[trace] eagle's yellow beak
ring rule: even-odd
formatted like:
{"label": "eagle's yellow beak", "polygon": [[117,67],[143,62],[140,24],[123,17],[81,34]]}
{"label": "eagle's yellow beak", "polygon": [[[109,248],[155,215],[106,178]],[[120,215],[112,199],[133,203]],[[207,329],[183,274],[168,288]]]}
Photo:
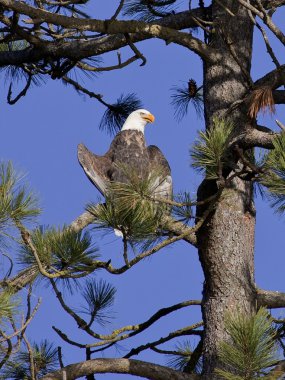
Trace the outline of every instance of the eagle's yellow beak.
{"label": "eagle's yellow beak", "polygon": [[154,115],[152,115],[151,113],[145,116],[143,116],[143,120],[144,119],[148,122],[153,123],[155,119]]}

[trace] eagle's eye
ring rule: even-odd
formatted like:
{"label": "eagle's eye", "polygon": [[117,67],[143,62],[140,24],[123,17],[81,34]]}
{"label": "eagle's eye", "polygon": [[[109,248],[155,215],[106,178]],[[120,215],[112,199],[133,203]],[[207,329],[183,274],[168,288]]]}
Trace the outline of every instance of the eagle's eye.
{"label": "eagle's eye", "polygon": [[141,117],[142,116],[146,115],[146,113],[144,112],[140,112]]}

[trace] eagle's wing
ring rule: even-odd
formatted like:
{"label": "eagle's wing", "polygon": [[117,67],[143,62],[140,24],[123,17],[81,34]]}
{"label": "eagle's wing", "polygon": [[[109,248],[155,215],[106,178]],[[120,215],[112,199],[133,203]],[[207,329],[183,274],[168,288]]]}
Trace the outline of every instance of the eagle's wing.
{"label": "eagle's wing", "polygon": [[111,167],[111,161],[109,157],[105,155],[106,156],[99,156],[94,154],[87,149],[84,144],[78,144],[78,158],[79,162],[88,178],[105,197],[106,191],[110,180],[108,177],[108,172]]}
{"label": "eagle's wing", "polygon": [[147,148],[149,156],[150,166],[153,170],[158,170],[161,175],[162,176],[158,177],[155,193],[158,197],[164,197],[168,199],[172,199],[172,195],[173,195],[171,171],[170,167],[166,159],[163,154],[157,146],[151,145]]}

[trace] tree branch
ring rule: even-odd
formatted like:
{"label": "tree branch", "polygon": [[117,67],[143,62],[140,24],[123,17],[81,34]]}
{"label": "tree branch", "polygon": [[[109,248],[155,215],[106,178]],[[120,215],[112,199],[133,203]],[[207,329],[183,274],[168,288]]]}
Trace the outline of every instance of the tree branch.
{"label": "tree branch", "polygon": [[272,90],[273,97],[275,104],[285,104],[285,90],[274,90],[273,92]]}
{"label": "tree branch", "polygon": [[126,374],[146,378],[152,380],[164,380],[168,379],[175,380],[195,380],[199,379],[199,376],[194,374],[185,374],[166,367],[142,361],[130,359],[95,359],[69,365],[60,370],[48,374],[43,377],[42,380],[54,380],[71,379],[75,379],[97,373],[111,373]]}
{"label": "tree branch", "polygon": [[244,134],[239,136],[235,139],[234,144],[238,144],[241,148],[247,149],[255,147],[259,147],[267,149],[273,149],[273,140],[277,135],[278,134],[271,131],[269,132],[261,130],[257,128],[253,128],[249,130]]}
{"label": "tree branch", "polygon": [[270,291],[259,289],[257,289],[257,299],[258,307],[277,308],[281,308],[285,307],[285,293],[274,291]]}
{"label": "tree branch", "polygon": [[[107,335],[97,334],[88,327],[86,322],[77,315],[65,304],[61,294],[57,289],[53,282],[53,286],[56,292],[57,297],[65,311],[76,321],[79,327],[95,338],[101,340],[100,342],[93,343],[85,345],[70,340],[63,332],[58,329],[54,327],[53,328],[59,335],[63,340],[73,345],[76,345],[81,348],[86,347],[88,348],[101,346],[108,345],[107,348],[119,341],[124,340],[139,334],[145,330],[156,322],[161,318],[173,312],[186,307],[195,305],[200,306],[202,301],[196,300],[185,301],[159,310],[154,314],[146,321],[135,325],[128,325],[115,330],[111,334]],[[131,331],[128,333],[124,332]]]}
{"label": "tree branch", "polygon": [[285,66],[284,64],[280,66],[280,67],[269,72],[265,75],[254,82],[254,89],[256,89],[260,87],[268,86],[272,88],[273,89],[275,89],[279,87],[284,84],[285,84]]}
{"label": "tree branch", "polygon": [[[214,58],[213,50],[208,46],[188,33],[179,32],[177,31],[196,25],[190,16],[204,17],[204,12],[200,9],[175,14],[156,21],[153,23],[146,23],[139,21],[117,21],[89,20],[69,17],[55,14],[39,9],[31,7],[21,2],[10,0],[0,0],[0,4],[11,9],[17,9],[17,12],[27,14],[40,20],[60,24],[68,28],[86,31],[96,30],[106,34],[131,33],[131,40],[133,43],[154,37],[164,39],[165,41],[178,43],[196,52],[203,57]],[[55,58],[66,57],[72,59],[77,60],[87,57],[99,55],[111,51],[116,50],[127,45],[124,35],[120,35],[99,37],[86,41],[82,35],[82,40],[58,42],[45,41],[44,45],[39,49],[32,47],[21,51],[7,52],[0,53],[0,66],[4,66],[10,64],[18,65],[25,62],[36,62],[42,59],[50,57]]]}
{"label": "tree branch", "polygon": [[137,355],[141,352],[147,349],[164,343],[175,338],[180,336],[191,335],[196,335],[201,336],[203,331],[199,330],[195,330],[199,327],[203,326],[203,321],[202,321],[189,326],[185,327],[181,329],[174,331],[170,333],[165,337],[163,337],[155,341],[147,343],[147,344],[131,349],[129,353],[128,353],[123,357],[128,358],[132,356]]}

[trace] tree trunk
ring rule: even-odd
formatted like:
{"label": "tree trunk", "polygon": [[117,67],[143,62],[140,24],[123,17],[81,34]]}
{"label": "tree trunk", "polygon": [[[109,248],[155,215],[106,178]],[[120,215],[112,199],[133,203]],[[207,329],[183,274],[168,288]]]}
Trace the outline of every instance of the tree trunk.
{"label": "tree trunk", "polygon": [[[256,309],[256,295],[254,279],[254,241],[255,215],[252,196],[252,184],[237,178],[232,183],[230,187],[224,190],[214,210],[198,233],[198,241],[199,255],[205,277],[202,311],[205,327],[203,350],[204,368],[203,366],[204,379],[213,379],[217,378],[214,372],[218,365],[217,354],[219,343],[227,337],[224,327],[224,319],[227,312],[239,310],[249,313]],[[213,17],[214,23],[213,32],[210,42],[211,46],[217,49],[217,60],[214,64],[204,63],[204,92],[206,127],[209,128],[214,117],[222,117],[233,103],[244,96],[250,85],[250,81],[246,73],[250,71],[251,61],[253,27],[246,10],[231,0],[222,2],[237,16],[230,16],[225,9],[216,4],[213,5]],[[250,122],[244,109],[240,108],[229,114],[235,126],[235,133],[239,133],[245,128],[250,128]],[[203,199],[218,190],[215,181],[208,181],[204,180],[198,190],[198,199]],[[197,208],[197,216],[201,215],[203,209]]]}

